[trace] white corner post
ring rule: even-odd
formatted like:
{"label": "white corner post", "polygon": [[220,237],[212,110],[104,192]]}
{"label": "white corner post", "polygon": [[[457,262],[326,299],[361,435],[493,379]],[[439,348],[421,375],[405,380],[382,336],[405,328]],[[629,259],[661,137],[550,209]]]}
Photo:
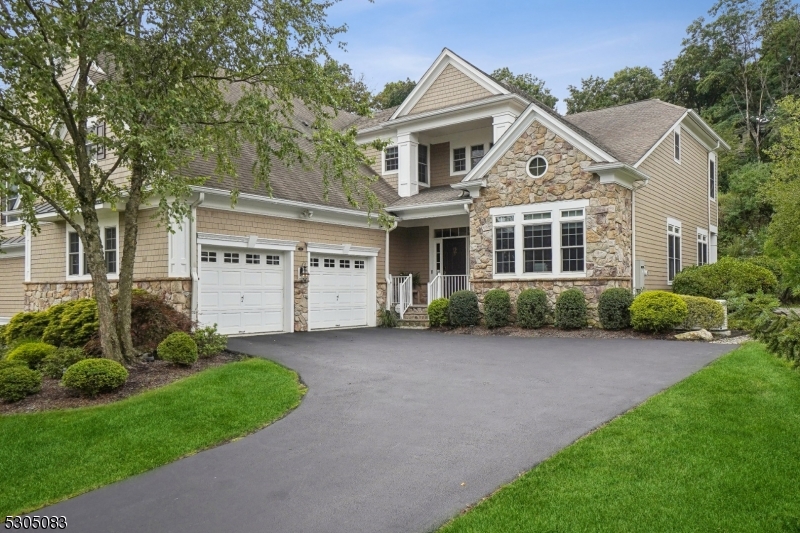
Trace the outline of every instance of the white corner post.
{"label": "white corner post", "polygon": [[516,117],[513,113],[505,112],[492,116],[493,122],[493,142],[497,143],[500,138],[516,119]]}
{"label": "white corner post", "polygon": [[398,135],[397,139],[398,153],[398,194],[402,197],[407,197],[415,195],[419,193],[418,170],[418,136],[414,133],[404,133]]}

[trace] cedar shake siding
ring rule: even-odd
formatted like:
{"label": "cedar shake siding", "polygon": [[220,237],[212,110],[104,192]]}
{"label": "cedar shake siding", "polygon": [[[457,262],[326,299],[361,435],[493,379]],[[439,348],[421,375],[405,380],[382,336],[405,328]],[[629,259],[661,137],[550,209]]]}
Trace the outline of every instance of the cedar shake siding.
{"label": "cedar shake siding", "polygon": [[492,96],[492,93],[471,79],[452,65],[448,65],[411,110],[408,114],[415,114],[478,100]]}
{"label": "cedar shake siding", "polygon": [[[682,268],[697,264],[697,228],[709,230],[708,168],[708,151],[684,129],[681,138],[681,164],[675,163],[673,135],[669,135],[638,168],[651,177],[646,187],[636,191],[635,216],[636,260],[644,260],[648,275],[645,279],[645,288],[649,290],[660,289],[669,290],[667,256],[668,245],[667,236],[667,217],[681,221],[681,256]],[[711,212],[716,216],[716,202],[711,202]],[[716,217],[712,217],[712,226]]]}
{"label": "cedar shake siding", "polygon": [[450,170],[450,142],[435,144],[430,145],[430,182],[431,187],[435,187],[454,184],[460,182],[464,177],[463,173],[451,177]]}
{"label": "cedar shake siding", "polygon": [[415,288],[419,291],[418,301],[414,303],[427,303],[427,284],[430,280],[429,271],[429,226],[422,227],[398,227],[390,232],[390,275],[395,276],[405,273],[419,274],[420,280],[420,286]]}
{"label": "cedar shake siding", "polygon": [[24,278],[24,257],[5,258],[0,255],[0,317],[9,318],[15,314],[22,311],[24,307],[24,290],[23,286]]}

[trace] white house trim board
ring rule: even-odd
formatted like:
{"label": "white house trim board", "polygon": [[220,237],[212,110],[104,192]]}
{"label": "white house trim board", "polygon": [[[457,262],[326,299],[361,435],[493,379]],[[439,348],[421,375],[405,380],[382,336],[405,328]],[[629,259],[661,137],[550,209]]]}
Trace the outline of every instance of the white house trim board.
{"label": "white house trim board", "polygon": [[186,216],[183,221],[178,225],[173,225],[171,229],[168,233],[168,277],[173,278],[186,278],[190,277],[191,230],[191,220]]}
{"label": "white house trim board", "polygon": [[198,232],[197,237],[198,244],[207,246],[230,247],[244,248],[265,250],[294,251],[299,241],[280,240],[276,239],[260,238],[253,236],[239,236]]}
{"label": "white house trim board", "polygon": [[2,253],[0,253],[0,260],[13,258],[26,257],[26,263],[28,256],[25,244],[21,243],[20,244],[8,245],[4,245],[2,248]]}
{"label": "white house trim board", "polygon": [[32,231],[29,225],[25,228],[25,241],[24,278],[25,282],[30,282],[31,280],[32,248],[31,250],[32,242]]}
{"label": "white house trim board", "polygon": [[377,257],[381,248],[354,246],[350,244],[333,244],[317,243],[307,242],[307,251],[312,254],[344,255],[347,256],[372,257]]}
{"label": "white house trim board", "polygon": [[447,216],[462,215],[465,211],[465,207],[472,203],[472,198],[461,201],[452,201],[444,203],[392,208],[388,206],[387,211],[391,212],[404,221],[409,220],[417,220],[444,217]]}
{"label": "white house trim board", "polygon": [[509,91],[445,47],[438,57],[423,75],[413,90],[393,114],[389,120],[405,115],[410,112],[437,79],[447,66],[451,65],[490,92],[497,95],[509,93]]}

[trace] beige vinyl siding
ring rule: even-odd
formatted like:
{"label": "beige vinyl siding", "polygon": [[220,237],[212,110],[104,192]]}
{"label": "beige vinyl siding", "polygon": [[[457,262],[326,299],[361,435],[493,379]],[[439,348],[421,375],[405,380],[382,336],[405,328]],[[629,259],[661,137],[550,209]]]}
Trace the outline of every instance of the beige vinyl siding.
{"label": "beige vinyl siding", "polygon": [[452,65],[448,65],[428,89],[408,114],[414,114],[447,107],[473,101],[492,96],[492,93],[474,81],[465,74]]}
{"label": "beige vinyl siding", "polygon": [[445,143],[435,144],[430,146],[431,161],[430,165],[431,183],[431,187],[444,186],[460,182],[464,178],[464,174],[451,176],[450,171],[450,142]]}
{"label": "beige vinyl siding", "polygon": [[390,233],[390,274],[397,275],[404,273],[419,273],[421,283],[426,284],[429,280],[429,227],[398,227]]}
{"label": "beige vinyl siding", "polygon": [[638,168],[651,177],[647,186],[636,192],[635,229],[636,260],[644,260],[648,275],[645,279],[645,289],[669,289],[667,263],[667,217],[681,221],[681,263],[683,268],[697,264],[697,228],[709,229],[708,174],[708,151],[684,130],[681,136],[681,164],[676,163],[673,156],[674,145],[671,133]]}
{"label": "beige vinyl siding", "polygon": [[295,263],[299,266],[308,261],[305,249],[307,242],[330,244],[347,244],[381,249],[377,257],[376,279],[383,282],[385,275],[385,232],[377,227],[374,229],[360,228],[301,220],[296,220],[205,208],[198,208],[197,213],[197,232],[242,236],[256,235],[261,238],[269,238],[298,241],[298,247],[305,250],[295,252]]}
{"label": "beige vinyl siding", "polygon": [[[134,266],[134,279],[162,279],[168,277],[169,250],[168,240],[169,236],[168,231],[158,217],[158,210],[152,209],[139,212],[139,216],[137,240],[137,251]],[[121,251],[124,234],[124,220],[121,215],[119,233],[120,237],[119,246]]]}
{"label": "beige vinyl siding", "polygon": [[58,282],[66,280],[66,222],[51,223],[43,222],[40,226],[40,234],[31,237],[31,282]]}
{"label": "beige vinyl siding", "polygon": [[382,155],[380,151],[371,146],[365,146],[363,149],[365,155],[373,161],[371,167],[378,175],[382,175]]}
{"label": "beige vinyl siding", "polygon": [[0,256],[0,317],[9,318],[15,314],[22,311],[24,306],[24,257],[4,258]]}

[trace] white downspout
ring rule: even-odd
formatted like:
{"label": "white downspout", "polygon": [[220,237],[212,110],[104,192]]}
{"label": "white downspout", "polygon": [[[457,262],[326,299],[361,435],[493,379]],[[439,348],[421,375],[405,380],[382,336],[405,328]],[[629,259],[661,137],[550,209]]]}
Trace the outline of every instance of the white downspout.
{"label": "white downspout", "polygon": [[635,290],[636,266],[636,220],[635,215],[636,205],[635,201],[636,191],[647,186],[649,180],[642,181],[640,187],[636,187],[636,182],[631,189],[632,191],[631,236],[632,257],[631,260],[632,273],[631,286],[632,290]]}
{"label": "white downspout", "polygon": [[197,207],[203,203],[205,194],[201,192],[198,196],[198,199],[190,205],[191,210],[189,219],[190,231],[190,244],[189,265],[192,284],[191,303],[191,317],[194,322],[197,322],[199,318],[199,280],[198,257],[197,232],[196,215]]}
{"label": "white downspout", "polygon": [[392,289],[390,275],[390,259],[389,244],[390,240],[389,233],[398,227],[399,217],[395,217],[391,227],[386,230],[385,241],[385,270],[386,292],[386,300],[385,305],[386,309],[390,309],[392,304],[391,299],[391,291]]}

